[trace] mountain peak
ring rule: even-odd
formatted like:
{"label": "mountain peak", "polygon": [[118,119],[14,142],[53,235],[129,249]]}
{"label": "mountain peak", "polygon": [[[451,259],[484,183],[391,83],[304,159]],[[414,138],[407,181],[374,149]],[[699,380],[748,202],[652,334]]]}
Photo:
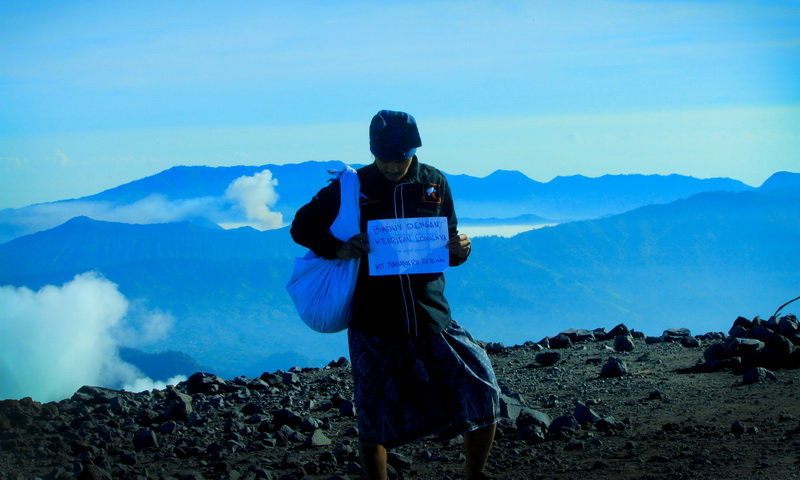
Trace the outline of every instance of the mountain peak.
{"label": "mountain peak", "polygon": [[800,173],[781,171],[773,174],[759,187],[759,191],[766,194],[783,196],[800,197]]}
{"label": "mountain peak", "polygon": [[[67,227],[76,228],[85,228],[105,223],[110,223],[95,219],[88,216],[80,215],[71,218],[65,222],[60,225],[61,228]],[[55,226],[57,227],[52,228],[59,228],[59,226]]]}
{"label": "mountain peak", "polygon": [[523,173],[517,170],[513,170],[497,169],[484,178],[493,178],[516,179],[523,179],[528,181],[532,180]]}

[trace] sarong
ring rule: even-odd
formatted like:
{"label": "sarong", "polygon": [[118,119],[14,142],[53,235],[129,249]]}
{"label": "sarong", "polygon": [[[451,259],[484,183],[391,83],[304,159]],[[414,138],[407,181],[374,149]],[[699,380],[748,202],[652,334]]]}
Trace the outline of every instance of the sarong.
{"label": "sarong", "polygon": [[351,328],[348,333],[350,356],[353,372],[359,436],[362,443],[393,448],[434,433],[444,436],[453,436],[495,423],[499,412],[499,388],[489,357],[466,330],[452,320],[444,331],[436,335],[391,339],[367,335]]}

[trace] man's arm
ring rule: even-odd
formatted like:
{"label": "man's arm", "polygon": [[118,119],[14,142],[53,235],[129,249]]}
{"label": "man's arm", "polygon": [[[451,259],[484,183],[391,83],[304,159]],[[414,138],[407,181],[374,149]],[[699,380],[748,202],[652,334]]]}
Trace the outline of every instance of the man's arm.
{"label": "man's arm", "polygon": [[332,259],[338,258],[337,251],[344,243],[333,236],[330,231],[330,227],[338,214],[340,203],[340,184],[338,180],[334,180],[315,195],[310,202],[302,207],[296,213],[290,231],[291,235],[295,242],[310,249],[321,258]]}
{"label": "man's arm", "polygon": [[450,258],[449,262],[450,266],[457,266],[463,264],[467,259],[471,251],[471,241],[466,234],[458,234],[457,221],[457,217],[455,212],[453,199],[449,184],[445,178],[442,183],[442,211],[448,221],[449,240],[447,246],[450,252]]}

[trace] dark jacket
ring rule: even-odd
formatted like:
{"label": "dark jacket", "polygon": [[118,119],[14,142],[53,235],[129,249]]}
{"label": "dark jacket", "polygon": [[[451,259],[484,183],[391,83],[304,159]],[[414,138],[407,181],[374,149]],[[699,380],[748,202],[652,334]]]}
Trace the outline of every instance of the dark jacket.
{"label": "dark jacket", "polygon": [[[444,296],[445,279],[442,273],[405,275],[369,276],[368,262],[364,258],[360,266],[359,277],[354,296],[353,311],[350,327],[372,335],[395,337],[436,334],[442,331],[450,322],[450,307]],[[419,163],[415,156],[408,173],[400,183],[387,181],[373,163],[358,170],[361,192],[361,231],[366,232],[367,221],[379,219],[425,217],[447,217],[450,238],[457,235],[457,222],[451,193],[446,179],[442,173],[433,167]],[[319,191],[310,202],[299,209],[292,224],[291,235],[297,243],[307,247],[323,258],[336,259],[336,250],[344,243],[331,235],[329,228],[338,213],[340,201],[340,187],[337,179]],[[451,256],[449,265],[454,266],[467,260]]]}

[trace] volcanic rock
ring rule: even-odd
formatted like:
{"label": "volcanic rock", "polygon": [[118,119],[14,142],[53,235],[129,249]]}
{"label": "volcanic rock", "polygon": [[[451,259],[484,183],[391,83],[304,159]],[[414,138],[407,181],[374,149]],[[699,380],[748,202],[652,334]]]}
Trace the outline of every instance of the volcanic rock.
{"label": "volcanic rock", "polygon": [[485,345],[484,349],[489,355],[494,355],[502,353],[505,351],[505,347],[502,343],[496,342],[490,342]]}
{"label": "volcanic rock", "polygon": [[602,339],[612,339],[618,336],[625,336],[631,333],[629,329],[626,325],[622,324],[618,324],[609,331]]}
{"label": "volcanic rock", "polygon": [[580,428],[580,424],[576,418],[572,415],[565,415],[556,418],[552,421],[549,427],[549,431],[552,433],[572,433],[577,432]]}
{"label": "volcanic rock", "polygon": [[614,338],[614,350],[621,352],[629,352],[634,350],[634,345],[633,338],[629,335],[621,335]]}
{"label": "volcanic rock", "polygon": [[758,383],[768,381],[777,381],[777,377],[774,372],[771,371],[762,367],[757,367],[751,369],[747,371],[743,374],[742,383],[746,385],[749,384]]}
{"label": "volcanic rock", "polygon": [[595,332],[584,329],[569,329],[560,333],[559,336],[563,335],[569,338],[572,343],[578,343],[582,342],[591,341],[595,339]]}
{"label": "volcanic rock", "polygon": [[174,389],[168,390],[165,410],[164,414],[166,418],[177,421],[188,422],[190,415],[193,411],[192,403],[192,399],[193,398]]}
{"label": "volcanic rock", "polygon": [[619,377],[627,374],[628,370],[626,363],[622,360],[618,358],[613,357],[608,359],[608,360],[601,370],[600,375],[601,378],[608,378]]}
{"label": "volcanic rock", "polygon": [[186,382],[182,382],[177,386],[180,387],[185,383],[186,392],[190,395],[197,393],[202,393],[208,395],[237,391],[236,387],[229,385],[220,377],[207,373],[197,372],[189,377]]}
{"label": "volcanic rock", "polygon": [[577,421],[581,424],[591,424],[596,422],[602,419],[602,418],[586,405],[582,402],[576,401],[576,405],[574,410],[573,415]]}
{"label": "volcanic rock", "polygon": [[138,432],[133,438],[133,445],[136,450],[146,449],[152,447],[158,447],[158,443],[156,435],[152,430],[146,429]]}
{"label": "volcanic rock", "polygon": [[344,368],[350,366],[350,363],[348,359],[344,357],[340,357],[340,358],[334,361],[331,361],[327,366],[330,368]]}
{"label": "volcanic rock", "polygon": [[321,429],[316,429],[306,440],[305,445],[309,447],[317,447],[330,445],[332,443],[331,439],[324,435]]}
{"label": "volcanic rock", "polygon": [[[496,441],[487,469],[497,478],[566,478],[573,472],[601,480],[624,478],[672,479],[679,478],[737,478],[759,470],[764,478],[788,478],[796,472],[795,460],[800,430],[796,387],[800,380],[792,366],[797,358],[795,319],[786,317],[737,321],[742,337],[729,337],[717,332],[682,339],[700,338],[706,345],[703,359],[724,368],[781,368],[781,381],[763,382],[770,377],[765,371],[754,375],[763,381],[755,387],[733,388],[730,372],[676,375],[700,356],[669,341],[649,344],[635,340],[637,374],[604,380],[595,376],[606,358],[600,356],[619,334],[607,338],[604,329],[590,331],[599,343],[579,345],[585,333],[575,329],[560,332],[578,347],[566,351],[538,352],[533,342],[506,348],[492,359],[503,392]],[[253,480],[266,478],[325,479],[359,475],[356,420],[339,412],[340,407],[354,414],[352,380],[333,363],[328,368],[267,372],[254,379],[241,377],[228,381],[200,372],[173,388],[135,393],[86,386],[69,399],[41,404],[28,399],[0,401],[0,479],[23,478],[70,479],[89,474],[91,464],[114,478],[139,480],[197,478]],[[463,441],[446,441],[428,438],[391,451],[415,460],[412,465],[392,463],[392,478],[458,478],[463,458]],[[558,361],[546,368],[525,368],[537,353],[548,354],[535,360],[541,367],[548,355],[558,354]],[[186,423],[166,416],[190,410]],[[283,380],[286,375],[295,374],[297,382],[288,386]],[[742,426],[734,437],[729,427],[737,420]],[[620,327],[618,333],[633,336],[638,333]],[[747,351],[752,342],[761,342],[764,347]],[[743,447],[741,435],[755,432]],[[531,408],[523,401],[523,394],[538,406]],[[725,348],[735,343],[733,357]],[[289,453],[297,461],[281,461]]]}
{"label": "volcanic rock", "polygon": [[105,470],[93,464],[89,464],[84,466],[81,472],[77,475],[77,480],[112,480],[112,476]]}
{"label": "volcanic rock", "polygon": [[539,365],[544,367],[553,365],[558,362],[561,358],[561,354],[559,352],[551,351],[537,353],[535,357],[535,362]]}
{"label": "volcanic rock", "polygon": [[674,342],[681,343],[684,338],[691,336],[690,330],[683,328],[675,328],[673,329],[668,329],[663,332],[661,338],[663,342]]}
{"label": "volcanic rock", "polygon": [[303,419],[302,417],[291,410],[284,408],[273,412],[272,422],[276,428],[286,425],[294,429],[302,423]]}
{"label": "volcanic rock", "polygon": [[572,347],[572,341],[569,336],[563,334],[559,334],[549,340],[549,348],[554,349],[563,349]]}
{"label": "volcanic rock", "polygon": [[339,414],[345,417],[356,417],[356,411],[355,406],[353,402],[349,400],[344,400],[339,406]]}

